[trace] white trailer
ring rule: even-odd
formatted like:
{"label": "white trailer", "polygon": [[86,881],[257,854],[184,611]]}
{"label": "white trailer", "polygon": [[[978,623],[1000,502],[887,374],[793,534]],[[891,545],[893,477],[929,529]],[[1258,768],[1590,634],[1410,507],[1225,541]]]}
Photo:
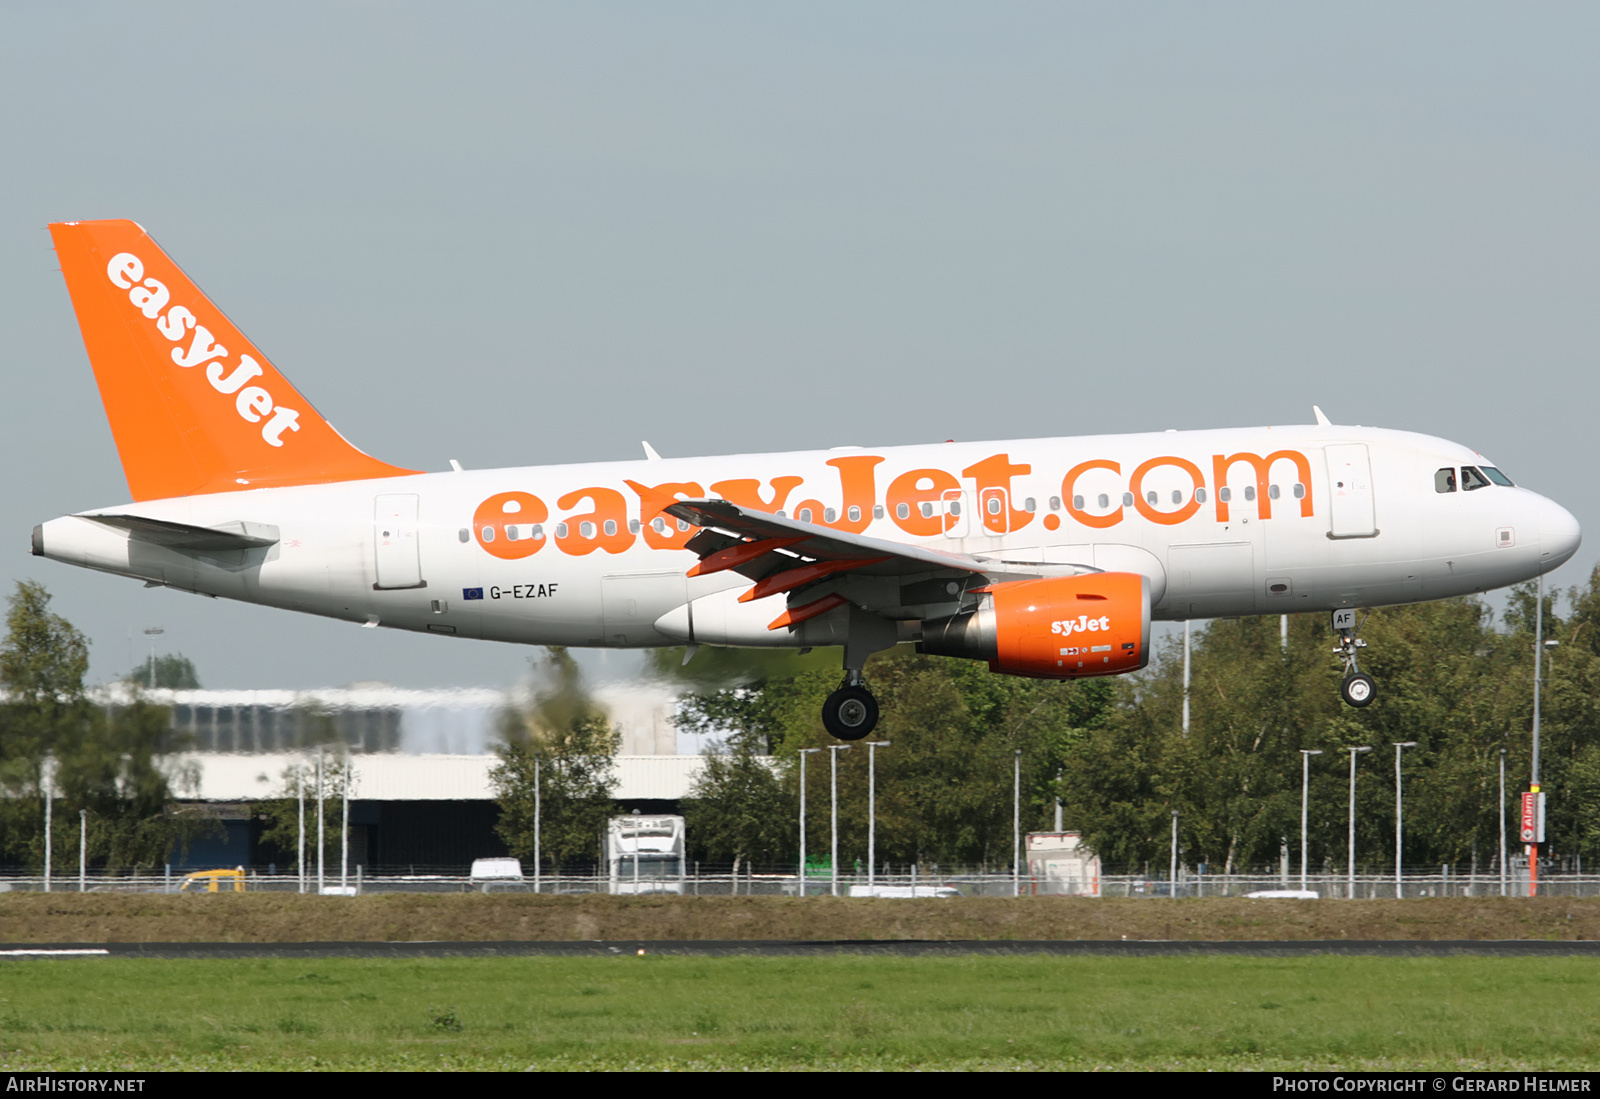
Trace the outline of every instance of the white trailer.
{"label": "white trailer", "polygon": [[683,817],[668,815],[629,815],[610,818],[606,840],[606,856],[609,874],[609,891],[614,894],[670,893],[681,894],[685,892],[685,826]]}
{"label": "white trailer", "polygon": [[1100,896],[1101,865],[1099,857],[1081,845],[1081,834],[1077,832],[1029,833],[1026,838],[1029,881],[1028,891],[1038,895],[1053,895]]}

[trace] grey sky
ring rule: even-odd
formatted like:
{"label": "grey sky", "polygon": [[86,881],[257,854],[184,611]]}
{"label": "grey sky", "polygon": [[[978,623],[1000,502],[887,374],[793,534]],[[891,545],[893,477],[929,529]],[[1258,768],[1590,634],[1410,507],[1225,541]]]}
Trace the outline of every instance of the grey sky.
{"label": "grey sky", "polygon": [[213,686],[307,687],[374,678],[414,686],[509,683],[529,654],[514,647],[405,635],[156,590],[27,556],[32,524],[127,495],[45,225],[53,219],[135,218],[349,438],[381,458],[427,470],[637,457],[642,437],[668,455],[1309,421],[1313,401],[1336,420],[1425,431],[1468,444],[1577,514],[1591,541],[1554,579],[1580,583],[1600,546],[1600,496],[1590,452],[1600,246],[1599,10],[1580,5],[911,4],[96,4],[0,6],[0,328],[5,334],[3,577],[40,579],[93,642],[94,679],[129,665],[128,632],[159,624]]}

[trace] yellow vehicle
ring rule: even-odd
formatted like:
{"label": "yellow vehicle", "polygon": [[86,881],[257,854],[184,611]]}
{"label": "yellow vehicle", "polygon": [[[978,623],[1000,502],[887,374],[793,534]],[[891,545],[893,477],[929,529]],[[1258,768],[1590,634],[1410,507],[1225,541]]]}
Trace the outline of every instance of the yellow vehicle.
{"label": "yellow vehicle", "polygon": [[232,892],[241,893],[246,891],[245,870],[241,867],[233,869],[222,869],[198,871],[188,874],[180,886],[179,892],[190,892],[193,885],[193,892],[217,893],[223,891],[223,883],[232,882]]}

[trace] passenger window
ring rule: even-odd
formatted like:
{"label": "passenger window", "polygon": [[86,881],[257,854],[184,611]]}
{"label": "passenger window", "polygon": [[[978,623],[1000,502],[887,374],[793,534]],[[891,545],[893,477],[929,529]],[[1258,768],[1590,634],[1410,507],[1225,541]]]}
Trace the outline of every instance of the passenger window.
{"label": "passenger window", "polygon": [[861,510],[859,506],[853,505],[848,508],[847,513],[848,520],[852,522],[858,522],[861,518]]}
{"label": "passenger window", "polygon": [[1205,488],[1197,488],[1195,491],[1195,500],[1203,505],[1207,499],[1207,492]]}
{"label": "passenger window", "polygon": [[1180,505],[1183,501],[1183,495],[1181,490],[1173,490],[1171,496],[1173,505]]}
{"label": "passenger window", "polygon": [[1461,484],[1464,491],[1471,491],[1489,486],[1490,483],[1479,470],[1470,466],[1463,466],[1461,470]]}
{"label": "passenger window", "polygon": [[1035,513],[1037,509],[1037,506],[1035,498],[1027,497],[1024,502],[1024,510],[1029,513]]}
{"label": "passenger window", "polygon": [[1456,491],[1456,480],[1454,468],[1446,467],[1436,471],[1434,478],[1436,493],[1452,493]]}
{"label": "passenger window", "polygon": [[1223,486],[1218,489],[1219,495],[1219,500],[1224,503],[1231,502],[1231,490],[1228,486]]}
{"label": "passenger window", "polygon": [[828,507],[824,509],[824,522],[831,523],[835,521],[837,517],[836,508]]}
{"label": "passenger window", "polygon": [[1124,507],[1131,507],[1134,503],[1134,499],[1131,492],[1125,492],[1122,498]]}
{"label": "passenger window", "polygon": [[907,520],[910,516],[910,508],[908,503],[902,502],[896,506],[896,515],[898,520]]}
{"label": "passenger window", "polygon": [[874,519],[880,520],[884,518],[885,513],[883,505],[874,505],[873,512]]}
{"label": "passenger window", "polygon": [[1098,505],[1101,509],[1106,509],[1110,507],[1108,494],[1099,494],[1097,501]]}
{"label": "passenger window", "polygon": [[1292,494],[1295,499],[1303,499],[1305,495],[1305,486],[1300,483],[1296,483],[1293,487]]}
{"label": "passenger window", "polygon": [[1061,501],[1059,497],[1053,496],[1049,498],[1049,508],[1052,512],[1060,510],[1061,505]]}
{"label": "passenger window", "polygon": [[1244,490],[1244,496],[1246,501],[1254,501],[1256,498],[1256,490],[1254,485],[1247,485]]}
{"label": "passenger window", "polygon": [[1268,490],[1268,495],[1270,499],[1275,500],[1279,499],[1281,494],[1279,486],[1275,484],[1270,484]]}
{"label": "passenger window", "polygon": [[1072,505],[1075,510],[1082,510],[1084,506],[1084,497],[1080,495],[1075,495],[1073,498]]}
{"label": "passenger window", "polygon": [[1146,493],[1147,502],[1152,506],[1156,504],[1158,499],[1156,491],[1151,490]]}
{"label": "passenger window", "polygon": [[986,509],[990,515],[999,515],[1001,511],[1001,502],[999,498],[995,496],[991,496],[986,503]]}

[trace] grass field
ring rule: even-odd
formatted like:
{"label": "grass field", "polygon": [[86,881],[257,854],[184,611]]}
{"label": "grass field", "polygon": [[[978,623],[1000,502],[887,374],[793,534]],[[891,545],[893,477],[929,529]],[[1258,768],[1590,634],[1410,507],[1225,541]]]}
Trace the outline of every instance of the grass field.
{"label": "grass field", "polygon": [[0,1070],[279,1069],[973,1068],[1382,1069],[1588,1069],[1600,1064],[1600,964],[1586,959],[1365,958],[1332,957],[1286,960],[1220,957],[1106,959],[1029,956],[930,958],[691,958],[627,955],[604,958],[166,961],[98,958],[0,962]]}

